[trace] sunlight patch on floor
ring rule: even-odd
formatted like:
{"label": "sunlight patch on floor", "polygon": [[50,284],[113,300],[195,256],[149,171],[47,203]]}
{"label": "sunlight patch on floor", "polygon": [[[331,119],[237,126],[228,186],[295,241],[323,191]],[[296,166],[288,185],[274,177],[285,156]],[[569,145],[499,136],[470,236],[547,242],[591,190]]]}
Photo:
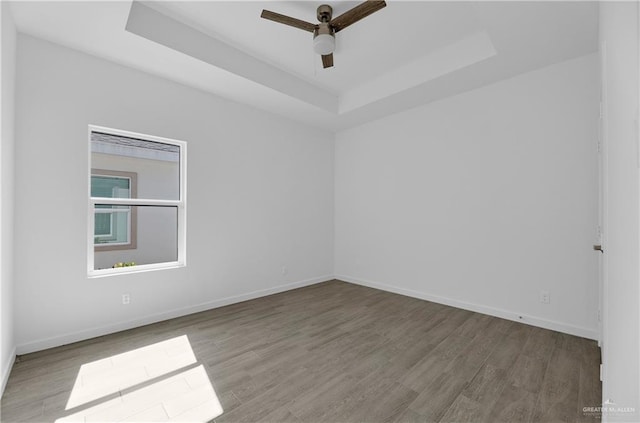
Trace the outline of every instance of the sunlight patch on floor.
{"label": "sunlight patch on floor", "polygon": [[222,414],[223,410],[214,389],[211,384],[205,369],[202,365],[183,372],[150,385],[57,420],[56,423],[87,422],[207,422]]}
{"label": "sunlight patch on floor", "polygon": [[71,394],[66,406],[66,410],[76,407],[136,385],[195,363],[196,359],[186,335],[175,338],[82,365],[77,377]]}
{"label": "sunlight patch on floor", "polygon": [[[187,336],[185,335],[82,365],[67,403],[66,410],[86,406],[73,414],[58,419],[55,423],[82,422],[207,422],[222,414],[223,410],[205,369],[202,365],[186,369],[197,362]],[[169,377],[164,375],[181,371]]]}

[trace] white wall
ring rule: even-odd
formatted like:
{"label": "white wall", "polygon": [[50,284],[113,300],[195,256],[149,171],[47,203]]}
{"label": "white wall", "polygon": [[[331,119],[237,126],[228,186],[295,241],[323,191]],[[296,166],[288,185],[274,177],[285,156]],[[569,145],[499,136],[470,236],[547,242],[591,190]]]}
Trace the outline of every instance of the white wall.
{"label": "white wall", "polygon": [[603,401],[611,400],[610,408],[625,407],[635,408],[635,414],[626,411],[605,413],[603,421],[640,421],[640,274],[639,259],[640,255],[639,214],[640,188],[638,168],[638,80],[639,76],[638,59],[638,3],[603,2],[600,6],[600,37],[602,62],[604,166],[604,251],[603,316]]}
{"label": "white wall", "polygon": [[4,389],[15,355],[13,292],[14,288],[13,244],[14,166],[14,116],[16,49],[16,28],[7,2],[0,2],[1,34],[1,68],[0,72],[1,86],[0,90],[1,96],[0,131],[1,135],[0,152],[0,299],[0,397]]}
{"label": "white wall", "polygon": [[[592,250],[597,226],[597,167],[596,150],[599,82],[597,55],[588,55],[337,133],[335,152],[335,277],[588,337],[597,338],[597,257]],[[541,290],[550,291],[551,304],[542,304],[538,298]]]}
{"label": "white wall", "polygon": [[[330,278],[333,273],[333,136],[305,126],[183,86],[27,36],[19,35],[16,110],[16,220],[15,232],[16,338],[21,353],[184,313]],[[90,279],[86,277],[88,152],[87,127],[92,124],[188,141],[188,181],[187,268]],[[131,294],[131,305],[121,306],[121,293]],[[48,219],[54,219],[59,225],[49,225]],[[43,207],[49,214],[43,220]],[[283,276],[282,265],[289,269]]]}
{"label": "white wall", "polygon": [[[177,223],[177,211],[172,208],[156,207],[137,207],[137,216],[136,235],[137,241],[135,249],[103,251],[96,251],[94,255],[94,268],[99,269],[111,268],[116,262],[134,262],[138,264],[150,264],[177,261],[177,230],[175,225],[167,224],[173,217]],[[179,166],[178,162],[128,157],[109,154],[92,153],[92,168],[106,170],[133,172],[137,174],[137,198],[156,199],[179,199]]]}

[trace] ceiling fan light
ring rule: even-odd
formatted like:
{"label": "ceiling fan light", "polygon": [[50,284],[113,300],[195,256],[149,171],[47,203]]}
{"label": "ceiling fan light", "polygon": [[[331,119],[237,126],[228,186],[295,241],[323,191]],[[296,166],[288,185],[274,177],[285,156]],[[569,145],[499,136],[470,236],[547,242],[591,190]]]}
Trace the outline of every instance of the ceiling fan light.
{"label": "ceiling fan light", "polygon": [[328,55],[334,52],[335,48],[335,37],[330,34],[319,34],[314,37],[313,46],[315,53],[322,55]]}

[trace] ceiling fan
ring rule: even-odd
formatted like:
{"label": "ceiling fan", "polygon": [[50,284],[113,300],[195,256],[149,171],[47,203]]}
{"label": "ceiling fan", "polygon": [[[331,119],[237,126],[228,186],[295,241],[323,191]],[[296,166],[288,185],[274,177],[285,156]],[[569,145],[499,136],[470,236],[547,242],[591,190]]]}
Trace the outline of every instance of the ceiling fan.
{"label": "ceiling fan", "polygon": [[313,45],[314,51],[322,56],[323,68],[333,67],[333,53],[335,49],[335,34],[356,22],[385,7],[386,5],[385,1],[371,0],[367,0],[336,18],[332,18],[332,7],[326,4],[320,5],[317,9],[317,18],[320,24],[313,24],[308,22],[267,10],[263,10],[261,16],[263,18],[314,33]]}

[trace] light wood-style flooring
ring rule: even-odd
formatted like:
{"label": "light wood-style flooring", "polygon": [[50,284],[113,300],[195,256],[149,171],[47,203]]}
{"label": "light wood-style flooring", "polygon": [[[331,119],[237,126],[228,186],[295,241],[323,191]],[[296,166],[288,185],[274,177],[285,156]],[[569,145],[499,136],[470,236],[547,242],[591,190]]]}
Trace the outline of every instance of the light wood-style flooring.
{"label": "light wood-style flooring", "polygon": [[215,422],[555,422],[598,421],[600,416],[583,413],[583,407],[599,407],[601,398],[599,375],[600,353],[595,341],[584,339],[480,314],[338,281],[331,281],[90,340],[19,357],[13,368],[1,405],[2,422],[53,422],[78,410],[64,411],[81,365],[186,334],[197,360],[206,370],[224,411]]}

